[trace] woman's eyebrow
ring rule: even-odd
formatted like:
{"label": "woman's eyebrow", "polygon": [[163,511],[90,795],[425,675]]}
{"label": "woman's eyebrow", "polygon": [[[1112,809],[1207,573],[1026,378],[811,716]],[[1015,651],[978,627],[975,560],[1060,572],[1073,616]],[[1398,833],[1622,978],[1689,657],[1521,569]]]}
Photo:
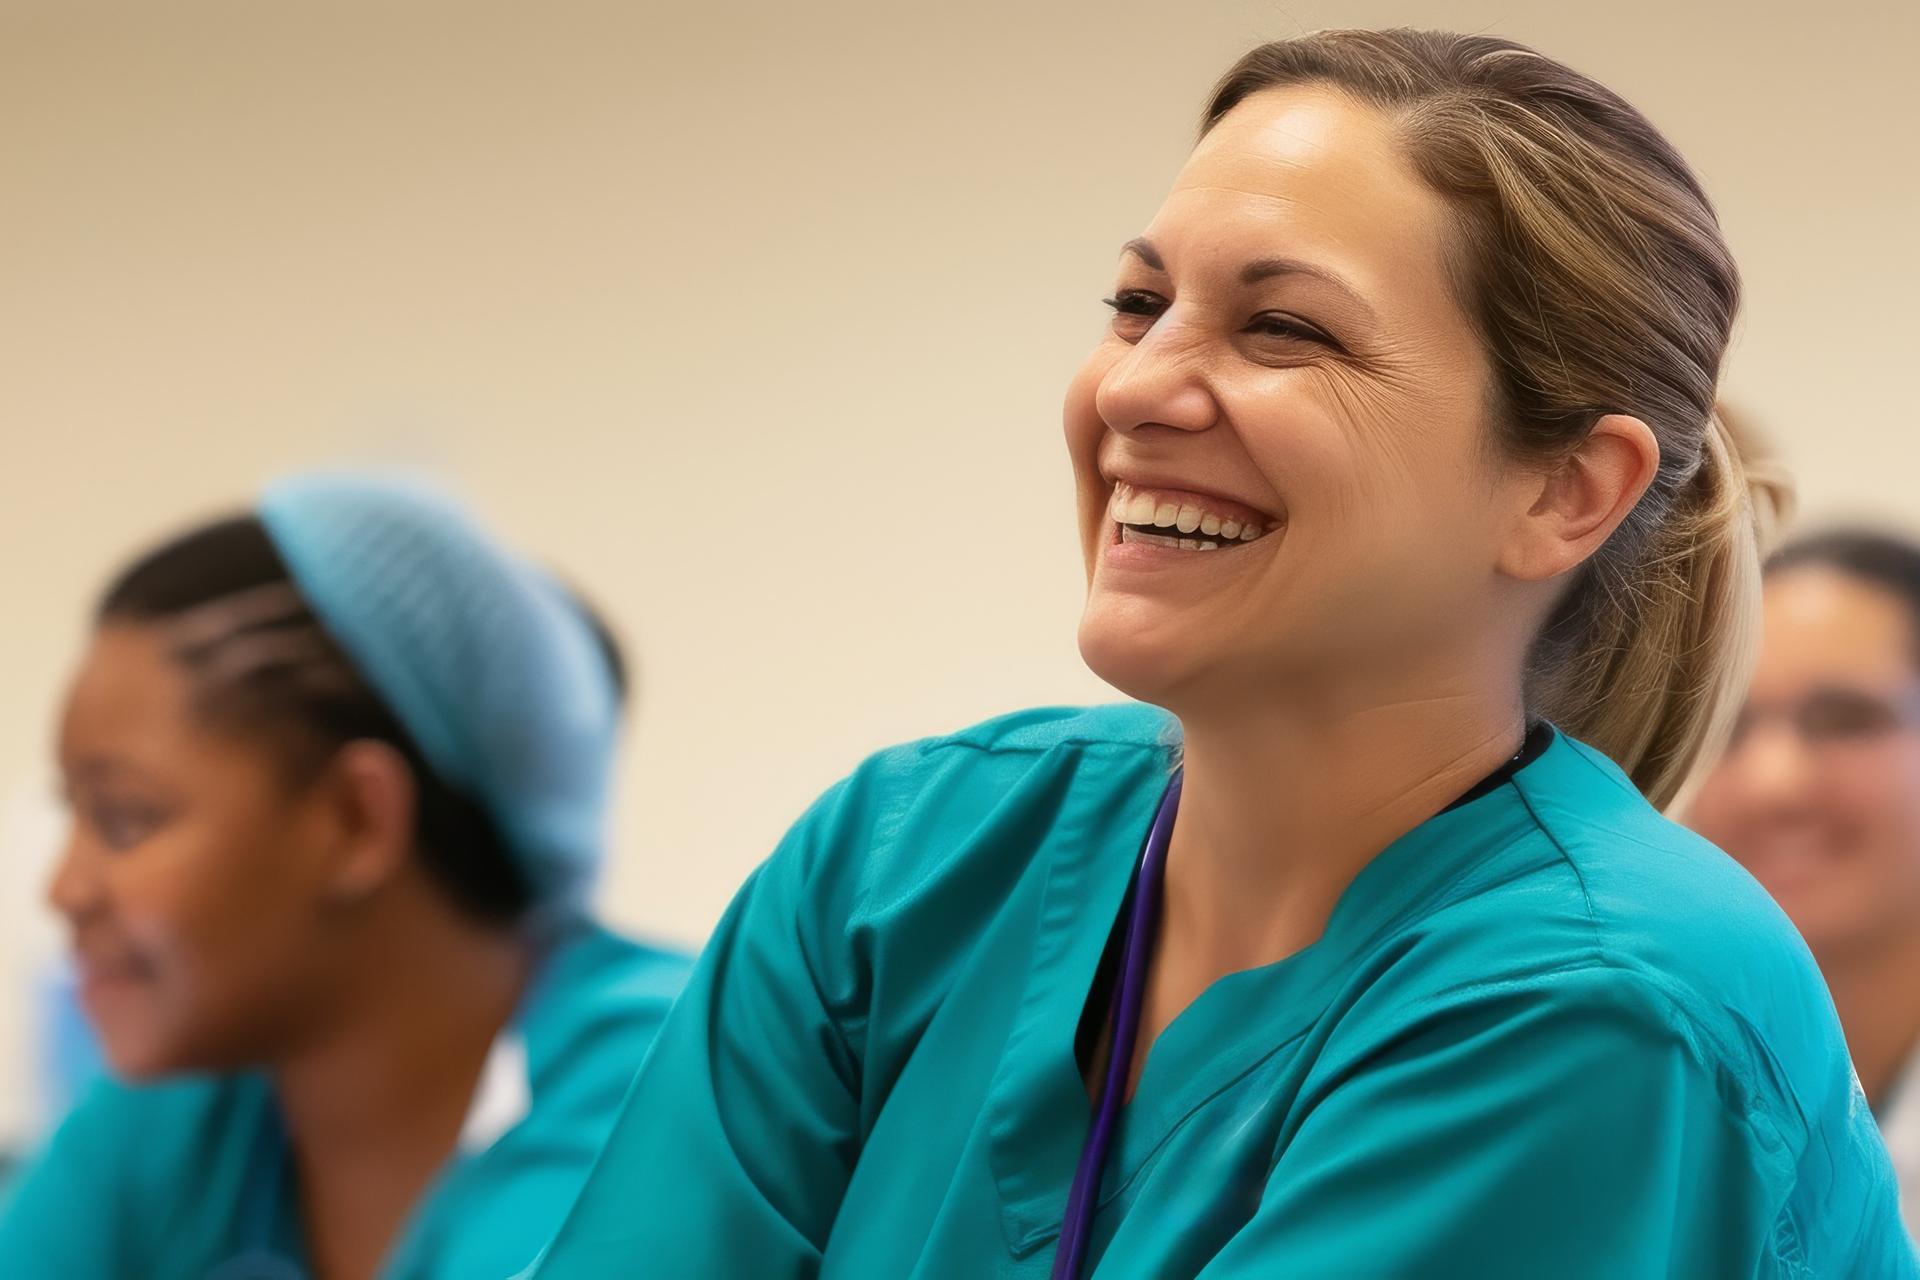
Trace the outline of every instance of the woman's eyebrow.
{"label": "woman's eyebrow", "polygon": [[1138,237],[1127,242],[1122,247],[1120,255],[1124,256],[1130,253],[1139,258],[1148,267],[1157,271],[1164,271],[1164,263],[1158,252],[1149,240],[1144,237]]}
{"label": "woman's eyebrow", "polygon": [[1266,258],[1249,264],[1241,271],[1241,283],[1249,285],[1279,276],[1302,275],[1318,280],[1343,294],[1370,318],[1374,316],[1374,310],[1353,286],[1339,276],[1321,267],[1297,259],[1285,258]]}
{"label": "woman's eyebrow", "polygon": [[66,774],[71,780],[94,783],[108,783],[132,777],[136,772],[125,760],[112,755],[97,754],[83,756],[72,762]]}
{"label": "woman's eyebrow", "polygon": [[137,781],[137,775],[122,762],[111,757],[89,756],[73,761],[61,771],[57,790],[59,794],[70,802],[77,791],[115,790]]}
{"label": "woman's eyebrow", "polygon": [[[1318,280],[1342,293],[1369,318],[1376,317],[1374,309],[1353,286],[1336,274],[1326,269],[1299,259],[1276,257],[1261,259],[1248,264],[1240,273],[1241,284],[1250,285],[1279,276],[1302,275]],[[1121,250],[1122,257],[1130,253],[1152,270],[1165,271],[1164,261],[1155,246],[1144,236],[1125,242]]]}

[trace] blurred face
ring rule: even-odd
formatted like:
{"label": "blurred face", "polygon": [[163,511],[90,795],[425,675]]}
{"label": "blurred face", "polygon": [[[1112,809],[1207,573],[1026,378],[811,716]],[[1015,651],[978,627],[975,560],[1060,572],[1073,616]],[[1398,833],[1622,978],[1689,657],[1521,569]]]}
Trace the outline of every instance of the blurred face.
{"label": "blurred face", "polygon": [[1920,926],[1920,691],[1912,626],[1898,599],[1837,571],[1808,566],[1770,574],[1765,591],[1762,648],[1755,677],[1734,741],[1701,788],[1688,816],[1691,825],[1743,863],[1777,899],[1823,961]]}
{"label": "blurred face", "polygon": [[69,923],[84,1003],[115,1071],[134,1078],[188,1069],[224,1069],[265,1058],[309,996],[322,901],[319,815],[285,782],[269,752],[247,738],[210,729],[192,712],[188,679],[148,627],[110,624],[99,632],[70,690],[60,726],[59,761],[72,811],[70,840],[50,888],[50,900]]}
{"label": "blurred face", "polygon": [[1090,589],[1079,640],[1094,672],[1132,695],[1180,710],[1183,700],[1244,698],[1281,684],[1292,695],[1329,691],[1342,680],[1446,666],[1501,613],[1492,606],[1502,471],[1489,444],[1486,359],[1451,291],[1445,263],[1450,212],[1408,166],[1383,116],[1326,87],[1264,91],[1238,106],[1197,146],[1150,226],[1120,254],[1111,327],[1070,387],[1065,412]]}

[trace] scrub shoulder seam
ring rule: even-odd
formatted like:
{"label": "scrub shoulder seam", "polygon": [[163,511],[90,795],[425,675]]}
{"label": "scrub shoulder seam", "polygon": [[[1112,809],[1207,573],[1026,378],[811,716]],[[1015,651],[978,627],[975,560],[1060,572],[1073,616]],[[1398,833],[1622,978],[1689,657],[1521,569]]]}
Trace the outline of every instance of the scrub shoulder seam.
{"label": "scrub shoulder seam", "polygon": [[1507,785],[1513,789],[1535,828],[1552,846],[1578,885],[1587,922],[1592,932],[1592,940],[1596,955],[1604,955],[1605,949],[1602,926],[1587,882],[1578,862],[1559,835],[1543,817],[1526,791],[1516,780],[1509,780]]}

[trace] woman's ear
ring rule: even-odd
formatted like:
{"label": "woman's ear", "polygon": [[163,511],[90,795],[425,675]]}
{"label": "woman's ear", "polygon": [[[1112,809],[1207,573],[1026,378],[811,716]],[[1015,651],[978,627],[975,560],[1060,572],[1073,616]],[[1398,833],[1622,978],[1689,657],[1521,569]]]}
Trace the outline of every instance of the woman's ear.
{"label": "woman's ear", "polygon": [[329,895],[340,901],[360,901],[393,880],[405,868],[413,854],[417,792],[413,771],[401,753],[387,743],[358,739],[337,750],[320,785],[320,802],[328,806],[332,838],[322,882]]}
{"label": "woman's ear", "polygon": [[1526,581],[1547,581],[1578,567],[1600,548],[1637,503],[1657,472],[1661,452],[1652,431],[1642,420],[1622,413],[1601,416],[1574,451],[1547,469],[1527,472],[1522,497],[1528,504],[1518,516],[1500,557],[1499,568],[1509,576]]}

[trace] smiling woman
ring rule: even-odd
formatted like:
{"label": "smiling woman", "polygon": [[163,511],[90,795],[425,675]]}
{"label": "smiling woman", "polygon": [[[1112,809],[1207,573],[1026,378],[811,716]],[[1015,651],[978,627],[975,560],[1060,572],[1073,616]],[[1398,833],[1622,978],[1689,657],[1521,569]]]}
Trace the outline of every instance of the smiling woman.
{"label": "smiling woman", "polygon": [[306,476],[273,485],[256,511],[200,527],[137,559],[108,590],[63,710],[57,754],[74,820],[48,896],[69,927],[87,1013],[117,1077],[86,1096],[0,1208],[0,1274],[55,1280],[205,1280],[206,1276],[447,1278],[503,1275],[529,1262],[578,1188],[640,1056],[685,974],[685,959],[614,936],[586,916],[623,684],[618,650],[581,605],[441,496],[388,477]]}
{"label": "smiling woman", "polygon": [[1505,40],[1438,33],[1344,31],[1260,47],[1229,71],[1206,110],[1201,138],[1146,231],[1122,250],[1111,326],[1068,389],[1064,414],[1089,586],[1079,640],[1088,666],[1139,703],[1090,711],[1036,710],[882,753],[819,802],[740,893],[636,1080],[627,1113],[539,1275],[1076,1276],[1914,1276],[1886,1166],[1818,976],[1785,920],[1732,862],[1658,813],[1712,736],[1743,673],[1758,566],[1745,477],[1712,403],[1739,287],[1706,196],[1674,150],[1628,103],[1567,67]]}

